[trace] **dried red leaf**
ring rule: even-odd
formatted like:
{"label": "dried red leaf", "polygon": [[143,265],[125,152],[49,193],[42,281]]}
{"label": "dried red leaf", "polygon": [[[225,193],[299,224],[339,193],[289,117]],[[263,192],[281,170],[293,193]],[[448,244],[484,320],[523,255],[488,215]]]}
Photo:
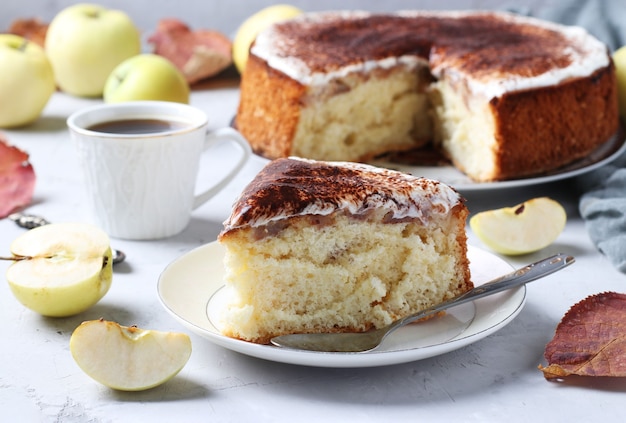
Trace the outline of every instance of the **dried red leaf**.
{"label": "dried red leaf", "polygon": [[18,208],[27,205],[31,202],[34,190],[36,177],[32,166],[28,161],[29,155],[18,148],[8,145],[4,139],[0,136],[0,219],[5,217]]}
{"label": "dried red leaf", "polygon": [[17,19],[12,22],[9,28],[8,32],[12,34],[18,35],[30,40],[43,48],[45,43],[45,39],[48,27],[48,24],[37,18],[32,18],[28,19]]}
{"label": "dried red leaf", "polygon": [[155,33],[149,37],[148,42],[154,45],[154,52],[168,59],[178,67],[190,84],[215,75],[228,67],[232,64],[232,44],[229,38],[217,31],[200,29],[193,31],[184,23],[176,19],[160,19]]}
{"label": "dried red leaf", "polygon": [[554,338],[547,344],[544,355],[549,365],[547,367],[539,366],[547,380],[563,378],[570,375],[589,376],[601,376],[622,377],[626,376],[626,295],[613,292],[605,292],[587,298],[573,306],[565,315],[557,327]]}

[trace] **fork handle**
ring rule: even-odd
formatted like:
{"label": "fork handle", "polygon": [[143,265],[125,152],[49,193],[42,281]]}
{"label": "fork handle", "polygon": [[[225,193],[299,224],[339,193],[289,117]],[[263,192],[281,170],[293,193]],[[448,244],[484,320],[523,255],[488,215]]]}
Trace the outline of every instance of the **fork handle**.
{"label": "fork handle", "polygon": [[476,287],[452,299],[434,306],[412,315],[406,317],[395,322],[390,329],[390,332],[394,329],[409,323],[422,319],[431,315],[445,310],[451,307],[459,305],[519,286],[536,280],[551,274],[566,267],[575,261],[574,257],[561,253],[559,253],[526,266]]}

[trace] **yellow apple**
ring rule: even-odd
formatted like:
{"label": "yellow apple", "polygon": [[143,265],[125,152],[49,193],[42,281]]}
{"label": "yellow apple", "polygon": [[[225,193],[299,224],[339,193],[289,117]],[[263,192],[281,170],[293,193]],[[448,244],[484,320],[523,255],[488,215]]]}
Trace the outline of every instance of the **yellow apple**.
{"label": "yellow apple", "polygon": [[84,322],[75,329],[70,339],[70,351],[78,366],[89,376],[98,382],[113,389],[128,391],[138,391],[152,388],[166,382],[180,372],[190,357],[192,348],[189,336],[183,333],[146,330],[133,326],[127,327],[117,323],[101,319]]}
{"label": "yellow apple", "polygon": [[233,43],[233,62],[240,73],[243,73],[248,57],[250,47],[259,32],[264,29],[275,23],[292,18],[303,13],[301,10],[293,6],[284,4],[278,4],[262,9],[244,21],[237,31]]}
{"label": "yellow apple", "polygon": [[619,105],[620,115],[622,120],[626,122],[626,46],[623,46],[614,52],[613,56],[613,60],[615,65],[617,84]]}
{"label": "yellow apple", "polygon": [[13,295],[26,307],[45,316],[60,317],[75,315],[87,309],[99,301],[109,290],[112,279],[112,253],[108,235],[95,226],[82,223],[55,223],[31,229],[15,239],[10,246],[14,262],[7,270],[6,277]]}
{"label": "yellow apple", "polygon": [[488,247],[499,253],[507,255],[517,255],[530,253],[544,248],[556,240],[564,228],[567,220],[566,213],[562,206],[557,202],[547,197],[538,197],[515,206],[481,212],[473,216],[470,220],[470,226],[475,235]]}
{"label": "yellow apple", "polygon": [[50,23],[45,40],[45,50],[52,64],[57,84],[62,91],[78,96],[91,97],[98,97],[102,95],[106,79],[114,68],[124,60],[141,53],[141,44],[140,33],[128,15],[121,11],[108,9],[98,5],[81,3],[68,7],[57,14]]}
{"label": "yellow apple", "polygon": [[20,36],[9,34],[0,34],[0,127],[6,128],[26,125],[36,120],[39,116],[55,90],[55,85],[52,67],[43,49],[36,44],[31,42]]}
{"label": "yellow apple", "polygon": [[167,101],[183,103],[189,103],[190,87],[181,71],[170,60],[155,54],[142,54],[127,59],[118,65],[111,73],[106,82],[103,96],[105,102],[112,103],[141,100],[148,100]]}

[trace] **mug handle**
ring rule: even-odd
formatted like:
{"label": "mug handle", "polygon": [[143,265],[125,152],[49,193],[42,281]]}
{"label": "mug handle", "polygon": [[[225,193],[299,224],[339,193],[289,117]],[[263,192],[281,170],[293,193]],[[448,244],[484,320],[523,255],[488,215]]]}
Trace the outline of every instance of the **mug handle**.
{"label": "mug handle", "polygon": [[248,160],[251,155],[251,149],[249,144],[245,138],[237,131],[228,127],[224,127],[211,132],[208,132],[206,136],[203,150],[205,151],[211,147],[216,143],[220,141],[231,141],[238,145],[241,149],[242,153],[239,160],[227,174],[215,185],[201,193],[194,196],[194,200],[192,209],[195,209],[206,202],[214,196],[233,180],[237,173],[241,170]]}

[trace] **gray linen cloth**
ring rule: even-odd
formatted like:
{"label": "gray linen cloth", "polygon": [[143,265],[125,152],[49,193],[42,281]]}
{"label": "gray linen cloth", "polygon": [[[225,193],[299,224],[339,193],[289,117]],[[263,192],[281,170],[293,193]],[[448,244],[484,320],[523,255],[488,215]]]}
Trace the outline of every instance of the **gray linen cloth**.
{"label": "gray linen cloth", "polygon": [[543,19],[568,25],[577,25],[583,27],[593,35],[606,44],[611,52],[615,50],[626,43],[626,1],[622,0],[545,0],[540,2],[532,1],[521,1],[510,4],[504,4],[504,9],[520,14],[533,16]]}
{"label": "gray linen cloth", "polygon": [[626,154],[622,156],[613,162],[587,175],[579,177],[580,186],[586,190],[581,197],[579,204],[580,213],[585,222],[590,237],[601,253],[603,253],[619,271],[626,273]]}
{"label": "gray linen cloth", "polygon": [[611,52],[615,50],[626,43],[626,0],[581,0],[557,1],[547,0],[537,11],[537,17],[569,25],[577,25],[583,27],[600,40],[607,44]]}

